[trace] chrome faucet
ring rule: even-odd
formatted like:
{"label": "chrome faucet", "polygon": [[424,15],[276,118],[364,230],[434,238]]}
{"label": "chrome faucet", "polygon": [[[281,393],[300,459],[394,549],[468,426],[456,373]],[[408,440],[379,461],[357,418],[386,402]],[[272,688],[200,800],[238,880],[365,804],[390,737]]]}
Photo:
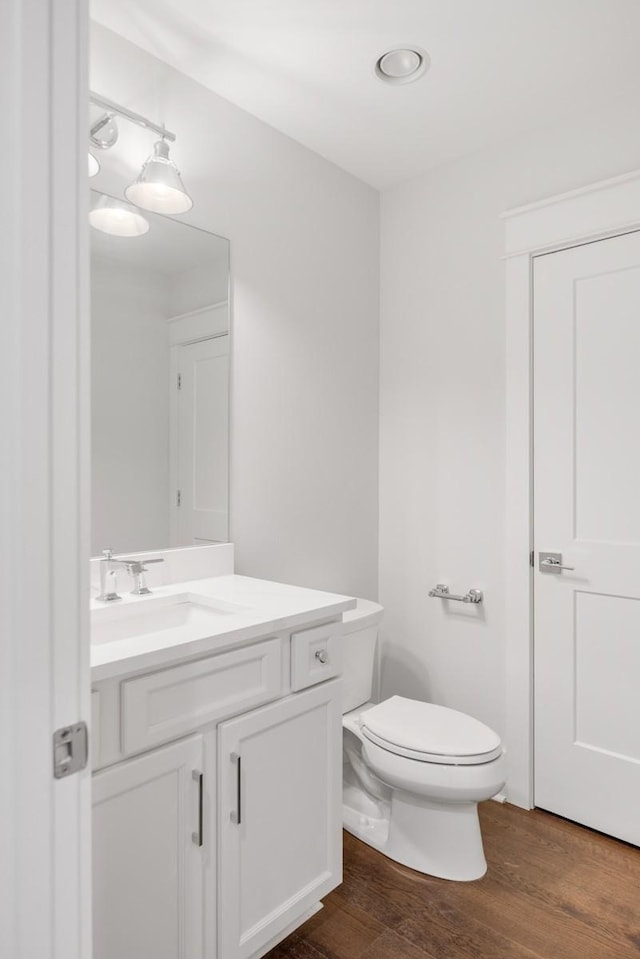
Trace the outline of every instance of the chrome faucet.
{"label": "chrome faucet", "polygon": [[103,559],[100,562],[100,592],[96,599],[103,602],[109,602],[121,599],[117,592],[117,580],[115,567],[118,565],[124,565],[124,561],[118,559],[113,556],[113,550],[109,548],[102,550]]}
{"label": "chrome faucet", "polygon": [[122,566],[134,577],[134,588],[131,592],[136,595],[150,594],[151,590],[146,585],[144,577],[148,564],[164,562],[163,558],[150,559],[144,561],[137,559],[122,559],[113,556],[113,549],[103,549],[103,557],[100,563],[100,592],[96,599],[102,602],[109,602],[121,599],[117,592],[117,571],[115,567]]}
{"label": "chrome faucet", "polygon": [[145,577],[148,564],[160,563],[164,562],[164,558],[156,558],[143,561],[139,560],[132,560],[124,561],[125,569],[134,577],[134,588],[130,591],[134,595],[144,595],[152,592],[146,584]]}

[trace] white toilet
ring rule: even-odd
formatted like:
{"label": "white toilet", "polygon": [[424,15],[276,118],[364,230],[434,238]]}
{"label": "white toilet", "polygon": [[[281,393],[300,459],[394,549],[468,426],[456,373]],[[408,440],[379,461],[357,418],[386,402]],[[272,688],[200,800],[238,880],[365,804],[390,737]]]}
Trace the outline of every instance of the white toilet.
{"label": "white toilet", "polygon": [[478,802],[495,796],[505,784],[505,758],[499,736],[490,728],[466,714],[434,704],[394,696],[375,706],[371,700],[378,626],[384,609],[376,603],[360,600],[356,609],[345,614],[343,649],[344,668],[343,733],[344,761],[343,818],[346,829],[390,858],[423,873],[451,880],[466,881],[482,878],[487,869],[477,811]]}

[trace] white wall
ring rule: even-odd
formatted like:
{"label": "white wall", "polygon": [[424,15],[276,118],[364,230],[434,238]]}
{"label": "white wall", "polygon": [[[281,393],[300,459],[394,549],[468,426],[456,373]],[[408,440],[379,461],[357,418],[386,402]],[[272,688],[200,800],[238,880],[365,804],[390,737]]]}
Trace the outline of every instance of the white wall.
{"label": "white wall", "polygon": [[[380,598],[386,609],[382,691],[425,697],[474,714],[504,734],[504,532],[505,456],[503,227],[498,217],[502,210],[640,166],[640,127],[635,116],[612,112],[598,116],[449,164],[383,193],[381,204],[381,329]],[[449,583],[453,592],[476,586],[485,590],[485,605],[478,610],[427,598],[435,582]]]}
{"label": "white wall", "polygon": [[[173,153],[195,205],[184,219],[231,239],[233,354],[231,484],[231,538],[236,543],[237,569],[243,573],[371,597],[377,593],[378,287],[378,193],[315,154],[101,27],[92,30],[91,89],[152,117],[179,135]],[[119,168],[99,174],[105,190],[121,190],[151,149],[149,134],[122,126]]]}
{"label": "white wall", "polygon": [[92,417],[91,422],[92,472],[92,510],[91,551],[94,556],[108,546],[119,552],[158,548],[169,545],[169,343],[166,307],[169,283],[162,274],[117,260],[93,256],[91,262]]}
{"label": "white wall", "polygon": [[168,305],[168,315],[173,317],[201,309],[227,300],[229,293],[229,267],[228,258],[224,257],[207,264],[199,264],[191,269],[172,274]]}

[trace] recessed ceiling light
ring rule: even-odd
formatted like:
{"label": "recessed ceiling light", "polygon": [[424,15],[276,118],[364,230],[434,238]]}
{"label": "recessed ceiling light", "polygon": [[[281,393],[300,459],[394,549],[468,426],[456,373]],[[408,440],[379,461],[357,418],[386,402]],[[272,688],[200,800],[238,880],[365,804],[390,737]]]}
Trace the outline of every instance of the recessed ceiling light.
{"label": "recessed ceiling light", "polygon": [[416,47],[395,48],[382,55],[375,64],[375,72],[379,79],[389,84],[403,84],[412,82],[424,74],[430,66],[430,57],[426,51]]}

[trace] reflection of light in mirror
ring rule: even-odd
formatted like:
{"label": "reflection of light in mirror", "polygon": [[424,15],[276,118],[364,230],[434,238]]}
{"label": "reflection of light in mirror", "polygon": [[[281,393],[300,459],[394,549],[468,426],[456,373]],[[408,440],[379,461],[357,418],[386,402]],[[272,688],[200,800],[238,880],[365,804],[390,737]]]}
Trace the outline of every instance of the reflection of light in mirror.
{"label": "reflection of light in mirror", "polygon": [[100,165],[98,161],[94,155],[89,152],[88,155],[88,176],[91,177],[95,176],[100,170]]}
{"label": "reflection of light in mirror", "polygon": [[88,215],[92,227],[104,233],[120,237],[136,237],[144,235],[149,229],[149,222],[135,207],[128,203],[102,195]]}

